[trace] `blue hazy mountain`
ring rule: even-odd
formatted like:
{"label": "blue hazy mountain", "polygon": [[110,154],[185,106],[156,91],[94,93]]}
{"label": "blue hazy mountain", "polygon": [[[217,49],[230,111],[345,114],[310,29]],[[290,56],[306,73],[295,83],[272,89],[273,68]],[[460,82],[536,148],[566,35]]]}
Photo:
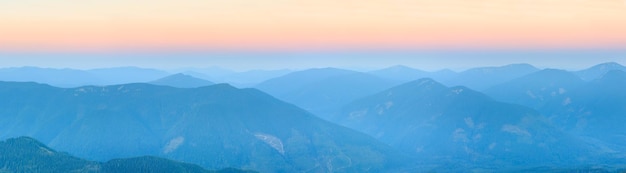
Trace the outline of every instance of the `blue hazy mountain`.
{"label": "blue hazy mountain", "polygon": [[222,83],[228,83],[237,87],[251,87],[269,79],[278,77],[293,72],[290,70],[285,69],[275,70],[259,70],[261,69],[239,72],[222,68],[214,67],[210,68],[192,68],[178,69],[177,72],[192,75],[199,78],[215,82]]}
{"label": "blue hazy mountain", "polygon": [[151,81],[170,75],[168,72],[163,71],[154,69],[134,67],[116,67],[112,68],[104,68],[88,70],[86,71],[97,76],[104,83],[98,85],[106,85],[121,84],[130,83],[147,82]]}
{"label": "blue hazy mountain", "polygon": [[217,169],[232,167],[256,170],[263,172],[296,172],[301,171],[324,172],[377,172],[395,167],[399,161],[406,160],[389,147],[364,134],[324,121],[301,109],[290,104],[283,102],[255,89],[238,89],[226,84],[219,84],[201,88],[185,89],[145,84],[130,84],[101,87],[89,86],[74,88],[59,88],[34,83],[0,82],[0,116],[0,138],[16,136],[31,136],[54,148],[85,158],[103,161],[115,158],[122,158],[151,155],[197,164],[209,169]]}
{"label": "blue hazy mountain", "polygon": [[397,82],[385,79],[368,74],[354,71],[332,68],[323,68],[319,69],[312,69],[295,72],[276,78],[268,80],[255,87],[278,98],[294,104],[321,117],[325,117],[329,112],[339,108],[341,106],[354,100],[383,90],[396,84]]}
{"label": "blue hazy mountain", "polygon": [[208,171],[199,166],[160,158],[147,156],[124,159],[114,159],[107,162],[100,162],[90,161],[72,156],[68,154],[56,151],[48,147],[35,139],[27,137],[20,137],[0,141],[0,168],[0,172],[91,172],[95,173],[118,172],[146,172],[199,173],[217,173],[240,172],[248,172],[243,170],[233,169],[229,169],[218,171]]}
{"label": "blue hazy mountain", "polygon": [[443,70],[432,72],[424,71],[401,65],[394,66],[378,70],[367,72],[374,75],[379,77],[398,81],[402,83],[411,81],[423,78],[431,78],[437,80],[448,80],[458,74],[454,71],[448,70]]}
{"label": "blue hazy mountain", "polygon": [[488,95],[497,100],[505,102],[518,104],[537,109],[542,108],[546,103],[559,96],[569,92],[575,90],[584,84],[585,82],[572,73],[563,70],[549,69],[545,69],[492,87],[483,92]]}
{"label": "blue hazy mountain", "polygon": [[[231,74],[236,73],[235,71],[228,69],[215,66],[211,67],[201,68],[190,68],[192,67],[186,68],[180,68],[173,71],[173,72],[178,73],[193,74],[191,75],[201,74],[205,75],[209,77],[216,77],[223,76]],[[205,78],[208,80],[213,80],[215,79]],[[197,74],[188,73],[193,72]]]}
{"label": "blue hazy mountain", "polygon": [[163,77],[169,75],[168,73],[160,70],[131,67],[127,67],[109,68],[88,70],[66,69],[43,68],[35,67],[19,67],[15,68],[4,68],[0,69],[0,81],[31,82],[43,83],[59,87],[74,87],[88,85],[107,85],[128,83],[147,82],[155,80]]}
{"label": "blue hazy mountain", "polygon": [[565,165],[583,163],[587,161],[594,161],[595,156],[591,147],[587,147],[576,139],[560,131],[551,125],[548,120],[532,109],[517,105],[498,102],[483,94],[464,87],[447,87],[431,79],[422,79],[400,85],[374,95],[355,101],[344,107],[342,111],[334,116],[331,120],[373,136],[382,141],[405,152],[428,158],[436,164],[453,164],[457,167],[476,167],[488,169],[509,168],[517,166]]}
{"label": "blue hazy mountain", "polygon": [[368,73],[384,78],[403,81],[408,80],[410,81],[426,77],[428,77],[430,72],[424,71],[401,65],[395,65],[397,66],[393,66],[386,68],[382,69],[368,72]]}
{"label": "blue hazy mountain", "polygon": [[480,91],[487,89],[495,85],[500,84],[519,77],[538,71],[540,70],[531,65],[527,64],[512,64],[504,66],[496,67],[484,67],[474,68],[461,72],[457,75],[449,79],[445,80],[441,80],[443,84],[450,86],[459,86],[457,85],[465,86],[472,89]]}
{"label": "blue hazy mountain", "polygon": [[626,155],[626,138],[624,138],[624,131],[626,131],[626,126],[623,125],[626,120],[626,82],[626,72],[618,70],[613,70],[605,74],[602,78],[592,81],[577,89],[559,96],[553,99],[540,109],[545,115],[551,118],[553,122],[565,130],[577,135],[583,136],[605,148],[605,152],[612,152]]}
{"label": "blue hazy mountain", "polygon": [[193,76],[180,73],[179,73],[172,75],[150,82],[150,84],[158,85],[175,87],[180,88],[194,88],[213,85],[214,83],[203,79],[197,78]]}
{"label": "blue hazy mountain", "polygon": [[98,76],[85,71],[73,69],[56,69],[50,68],[28,67],[16,67],[12,68],[4,68],[0,69],[0,81],[32,82],[46,83],[52,85],[63,87],[71,87],[92,84],[99,84],[100,80]]}
{"label": "blue hazy mountain", "polygon": [[225,75],[214,77],[219,80],[226,83],[232,84],[238,87],[252,87],[262,82],[267,80],[285,75],[291,72],[292,70],[283,69],[279,70],[253,70],[241,72],[237,72]]}
{"label": "blue hazy mountain", "polygon": [[613,62],[609,62],[605,63],[599,64],[584,70],[576,71],[575,74],[579,76],[582,79],[586,81],[590,81],[601,78],[605,74],[610,71],[615,70],[626,71],[626,67],[622,66],[623,65]]}

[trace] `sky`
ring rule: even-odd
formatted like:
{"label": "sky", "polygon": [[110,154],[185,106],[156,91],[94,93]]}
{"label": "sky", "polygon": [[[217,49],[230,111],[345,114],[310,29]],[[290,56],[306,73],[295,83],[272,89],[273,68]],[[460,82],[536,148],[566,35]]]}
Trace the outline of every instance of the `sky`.
{"label": "sky", "polygon": [[425,69],[452,68],[525,62],[542,66],[562,66],[566,68],[578,68],[602,61],[623,61],[626,42],[626,0],[107,0],[0,0],[0,66],[39,66],[85,68],[119,65],[173,68],[187,66],[224,66],[236,69],[267,68],[299,68],[323,66],[351,66],[363,68],[403,64]]}

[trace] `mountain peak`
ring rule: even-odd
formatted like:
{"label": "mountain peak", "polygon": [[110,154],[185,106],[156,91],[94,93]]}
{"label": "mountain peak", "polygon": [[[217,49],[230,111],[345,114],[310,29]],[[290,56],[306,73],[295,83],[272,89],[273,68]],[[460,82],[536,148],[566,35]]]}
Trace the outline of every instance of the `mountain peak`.
{"label": "mountain peak", "polygon": [[323,72],[334,74],[337,73],[341,73],[345,74],[350,73],[357,73],[354,71],[343,69],[331,67],[326,67],[324,68],[314,68],[301,71],[297,72],[293,72],[296,73],[307,73],[314,72],[318,73]]}
{"label": "mountain peak", "polygon": [[233,89],[237,90],[240,88],[237,88],[227,83],[218,83],[220,84],[215,84],[208,87],[213,88],[228,89]]}
{"label": "mountain peak", "polygon": [[575,77],[575,75],[569,72],[564,70],[556,69],[546,68],[548,69],[544,69],[528,75],[538,75],[546,77],[564,76],[571,76]]}
{"label": "mountain peak", "polygon": [[369,73],[380,77],[385,78],[391,79],[404,82],[407,82],[426,77],[430,77],[437,76],[433,73],[431,73],[417,69],[412,68],[407,66],[400,65],[396,65],[394,66],[393,66],[377,70],[368,72]]}
{"label": "mountain peak", "polygon": [[423,78],[421,79],[416,80],[412,82],[409,82],[415,84],[418,86],[422,86],[439,85],[443,85],[433,79],[429,78]]}
{"label": "mountain peak", "polygon": [[592,68],[608,69],[623,68],[624,68],[624,66],[616,62],[604,62],[606,63],[602,63],[594,66]]}
{"label": "mountain peak", "polygon": [[508,67],[523,68],[536,69],[534,68],[537,68],[532,65],[527,63],[514,63],[516,64],[511,64],[503,66],[501,67]]}
{"label": "mountain peak", "polygon": [[626,70],[626,67],[616,62],[606,62],[604,63],[598,64],[591,67],[585,70],[586,71],[591,71],[595,70],[599,71],[606,72],[613,70]]}
{"label": "mountain peak", "polygon": [[581,78],[586,81],[592,81],[592,80],[601,78],[608,72],[612,70],[617,70],[626,71],[626,67],[618,63],[614,62],[604,62],[606,63],[598,64],[587,69],[581,70],[576,72],[577,75]]}
{"label": "mountain peak", "polygon": [[190,75],[182,74],[184,73],[178,73],[176,74],[175,74],[158,79],[152,82],[150,82],[151,84],[169,86],[179,88],[195,88],[205,86],[213,85],[214,83],[212,82],[197,78]]}
{"label": "mountain peak", "polygon": [[407,66],[401,65],[393,65],[395,66],[391,66],[380,70],[380,71],[385,70],[400,72],[405,71],[421,71]]}
{"label": "mountain peak", "polygon": [[48,153],[52,152],[56,152],[55,151],[39,141],[33,138],[24,136],[19,137],[7,139],[4,141],[0,141],[0,143],[9,144],[7,145],[14,146],[19,146],[22,148],[21,149],[42,151]]}
{"label": "mountain peak", "polygon": [[391,88],[390,90],[401,91],[406,91],[425,90],[439,90],[446,89],[448,88],[444,85],[430,78],[424,78],[416,80]]}

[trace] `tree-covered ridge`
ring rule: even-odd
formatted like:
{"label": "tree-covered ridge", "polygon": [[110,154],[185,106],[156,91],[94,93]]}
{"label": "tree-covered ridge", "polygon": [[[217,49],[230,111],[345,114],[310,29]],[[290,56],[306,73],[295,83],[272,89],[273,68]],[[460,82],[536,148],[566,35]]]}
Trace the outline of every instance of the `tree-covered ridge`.
{"label": "tree-covered ridge", "polygon": [[117,158],[125,158],[149,155],[196,164],[208,169],[221,169],[230,167],[241,168],[265,172],[298,172],[302,171],[317,172],[377,172],[398,167],[398,163],[404,164],[408,159],[390,147],[362,133],[322,120],[308,112],[297,107],[279,100],[256,89],[239,89],[226,84],[219,84],[196,88],[177,88],[147,84],[131,84],[108,86],[87,86],[76,88],[59,88],[41,84],[14,82],[0,82],[0,137],[31,136],[56,149],[62,150],[79,157],[97,161],[106,161]]}
{"label": "tree-covered ridge", "polygon": [[58,152],[48,147],[35,139],[28,137],[20,137],[0,141],[0,173],[9,172],[36,172],[40,173],[53,172],[89,172],[93,173],[134,172],[148,172],[155,173],[159,172],[168,173],[241,173],[254,172],[230,168],[217,171],[212,171],[206,170],[199,166],[192,164],[184,163],[156,157],[148,156],[123,159],[114,159],[107,162],[96,162],[78,158],[62,152]]}

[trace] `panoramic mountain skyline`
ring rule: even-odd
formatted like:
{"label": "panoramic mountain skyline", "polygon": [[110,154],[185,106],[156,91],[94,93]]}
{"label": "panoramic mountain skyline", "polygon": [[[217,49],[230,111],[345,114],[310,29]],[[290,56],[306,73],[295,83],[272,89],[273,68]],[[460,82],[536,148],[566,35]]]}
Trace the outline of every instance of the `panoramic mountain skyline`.
{"label": "panoramic mountain skyline", "polygon": [[452,51],[376,52],[278,52],[271,53],[265,52],[234,52],[212,53],[194,52],[186,53],[104,53],[100,54],[80,53],[10,53],[0,51],[0,68],[19,67],[67,68],[87,70],[92,69],[122,67],[133,66],[143,68],[152,68],[175,72],[183,72],[192,69],[223,70],[237,72],[241,72],[257,70],[301,70],[313,68],[324,68],[328,67],[341,68],[365,72],[400,65],[426,71],[436,71],[448,69],[458,72],[477,67],[502,66],[513,64],[527,63],[538,68],[554,68],[568,70],[579,70],[586,69],[595,65],[607,62],[613,62],[626,65],[626,51],[583,51],[579,50],[547,51],[487,51]]}
{"label": "panoramic mountain skyline", "polygon": [[[329,172],[460,172],[475,170],[503,172],[606,171],[621,172],[626,157],[623,136],[626,72],[622,65],[610,61],[577,71],[539,69],[527,64],[516,64],[494,67],[479,67],[460,72],[426,72],[398,65],[377,71],[361,72],[332,68],[313,69],[291,72],[243,89],[224,83],[215,84],[200,78],[201,74],[167,73],[159,70],[128,67],[90,70],[23,68],[0,69],[0,139],[27,136],[53,148],[81,158],[96,161],[85,164],[74,162],[55,164],[45,161],[33,163],[34,169],[45,168],[57,169],[107,166],[114,158],[136,158],[112,162],[128,168],[145,165],[149,169],[159,169],[157,163],[165,160],[151,158],[158,157],[197,165],[208,170],[234,168],[265,172],[293,172],[298,171]],[[6,161],[8,171],[31,165],[13,157],[5,158],[0,153],[0,163]],[[23,152],[49,153],[27,145],[9,145]],[[58,85],[71,80],[86,85],[71,87],[56,87],[45,82],[54,82]],[[98,79],[118,79],[107,82],[116,83],[135,80],[125,84],[88,84]],[[428,77],[434,77],[452,83],[447,84]],[[19,155],[37,160],[37,155]]]}
{"label": "panoramic mountain skyline", "polygon": [[55,0],[0,0],[0,172],[214,172],[328,172],[626,172],[626,84],[626,0],[246,0]]}

